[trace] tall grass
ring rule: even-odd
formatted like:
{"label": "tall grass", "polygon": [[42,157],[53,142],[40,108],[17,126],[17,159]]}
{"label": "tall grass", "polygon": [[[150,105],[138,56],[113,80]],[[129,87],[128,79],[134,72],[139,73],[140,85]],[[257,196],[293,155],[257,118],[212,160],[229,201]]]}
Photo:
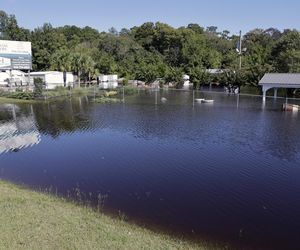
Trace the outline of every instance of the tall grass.
{"label": "tall grass", "polygon": [[174,238],[165,234],[157,233],[129,223],[125,221],[125,216],[121,211],[118,218],[112,218],[96,211],[86,206],[80,206],[74,203],[52,195],[35,192],[4,182],[0,182],[0,249],[134,249],[212,249],[206,244],[196,244],[182,239]]}

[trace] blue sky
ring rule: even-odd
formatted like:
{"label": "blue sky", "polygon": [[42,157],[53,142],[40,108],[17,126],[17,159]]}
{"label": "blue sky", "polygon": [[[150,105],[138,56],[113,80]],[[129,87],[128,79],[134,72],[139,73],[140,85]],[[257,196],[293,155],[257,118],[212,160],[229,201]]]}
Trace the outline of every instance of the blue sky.
{"label": "blue sky", "polygon": [[65,25],[90,26],[101,31],[107,31],[110,27],[114,27],[118,30],[124,27],[130,28],[148,21],[154,22],[158,21],[167,23],[174,27],[185,26],[190,23],[197,23],[204,27],[211,26],[218,26],[220,31],[227,29],[233,34],[237,34],[240,29],[244,32],[257,28],[266,28],[273,27],[281,29],[288,28],[294,28],[300,30],[300,0],[287,0],[283,1],[273,0],[180,0],[114,0],[10,0],[0,0],[0,9],[10,14],[15,14],[20,26],[31,29],[40,26],[47,21],[55,27]]}

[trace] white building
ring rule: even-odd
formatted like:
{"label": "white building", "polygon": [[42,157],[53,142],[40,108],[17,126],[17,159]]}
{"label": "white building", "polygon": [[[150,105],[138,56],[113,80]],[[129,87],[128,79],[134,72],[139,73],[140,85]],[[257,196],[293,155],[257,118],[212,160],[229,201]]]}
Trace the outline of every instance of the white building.
{"label": "white building", "polygon": [[4,70],[0,72],[0,86],[10,86],[8,85],[12,84],[12,86],[18,86],[27,85],[28,83],[28,79],[25,74],[25,73],[19,70]]}
{"label": "white building", "polygon": [[118,75],[101,75],[98,77],[99,83],[99,87],[103,89],[107,89],[116,88],[118,85]]}
{"label": "white building", "polygon": [[[57,87],[64,87],[64,74],[63,72],[55,71],[46,71],[42,72],[31,72],[30,75],[30,81],[32,85],[34,83],[34,79],[38,79],[38,78],[42,79],[42,80],[46,87],[46,89],[54,89]],[[75,79],[73,74],[69,72],[67,72],[66,75],[66,86],[73,86]]]}

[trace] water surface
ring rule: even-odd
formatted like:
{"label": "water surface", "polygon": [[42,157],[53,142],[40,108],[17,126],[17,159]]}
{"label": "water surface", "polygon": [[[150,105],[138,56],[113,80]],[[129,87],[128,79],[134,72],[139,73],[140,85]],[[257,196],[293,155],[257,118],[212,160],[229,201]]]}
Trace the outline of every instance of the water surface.
{"label": "water surface", "polygon": [[[248,246],[252,248],[298,248],[300,241],[298,237],[300,230],[300,115],[279,110],[284,99],[268,99],[264,107],[260,97],[234,96],[215,93],[196,93],[196,98],[206,98],[215,100],[214,104],[192,104],[192,92],[173,91],[149,92],[141,91],[138,95],[125,98],[125,103],[111,104],[95,104],[92,98],[84,97],[61,101],[30,105],[0,105],[0,178],[26,185],[36,189],[50,189],[58,194],[73,197],[96,205],[100,202],[106,212],[114,214],[123,214],[130,220],[147,225],[152,228],[158,228],[189,236],[195,239],[205,239],[215,242],[224,242],[240,248]],[[162,102],[161,97],[167,98],[167,102]]]}

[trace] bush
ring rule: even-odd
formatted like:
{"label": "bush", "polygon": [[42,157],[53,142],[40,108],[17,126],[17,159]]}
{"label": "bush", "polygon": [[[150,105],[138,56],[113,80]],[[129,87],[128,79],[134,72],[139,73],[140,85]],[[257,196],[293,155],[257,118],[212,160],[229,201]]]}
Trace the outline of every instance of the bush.
{"label": "bush", "polygon": [[40,78],[35,78],[34,81],[34,86],[35,86],[33,94],[34,97],[41,97],[43,94],[43,80]]}
{"label": "bush", "polygon": [[3,96],[1,97],[6,96],[8,95],[8,92],[1,89],[0,90],[0,97]]}
{"label": "bush", "polygon": [[32,92],[27,92],[28,91],[24,92],[16,92],[12,93],[9,95],[7,96],[10,98],[19,99],[26,100],[30,100],[34,99],[35,96],[34,95]]}
{"label": "bush", "polygon": [[[124,94],[127,95],[132,95],[138,93],[138,92],[137,88],[129,86],[125,86],[124,89]],[[123,88],[119,88],[118,91],[119,94],[123,94]]]}

